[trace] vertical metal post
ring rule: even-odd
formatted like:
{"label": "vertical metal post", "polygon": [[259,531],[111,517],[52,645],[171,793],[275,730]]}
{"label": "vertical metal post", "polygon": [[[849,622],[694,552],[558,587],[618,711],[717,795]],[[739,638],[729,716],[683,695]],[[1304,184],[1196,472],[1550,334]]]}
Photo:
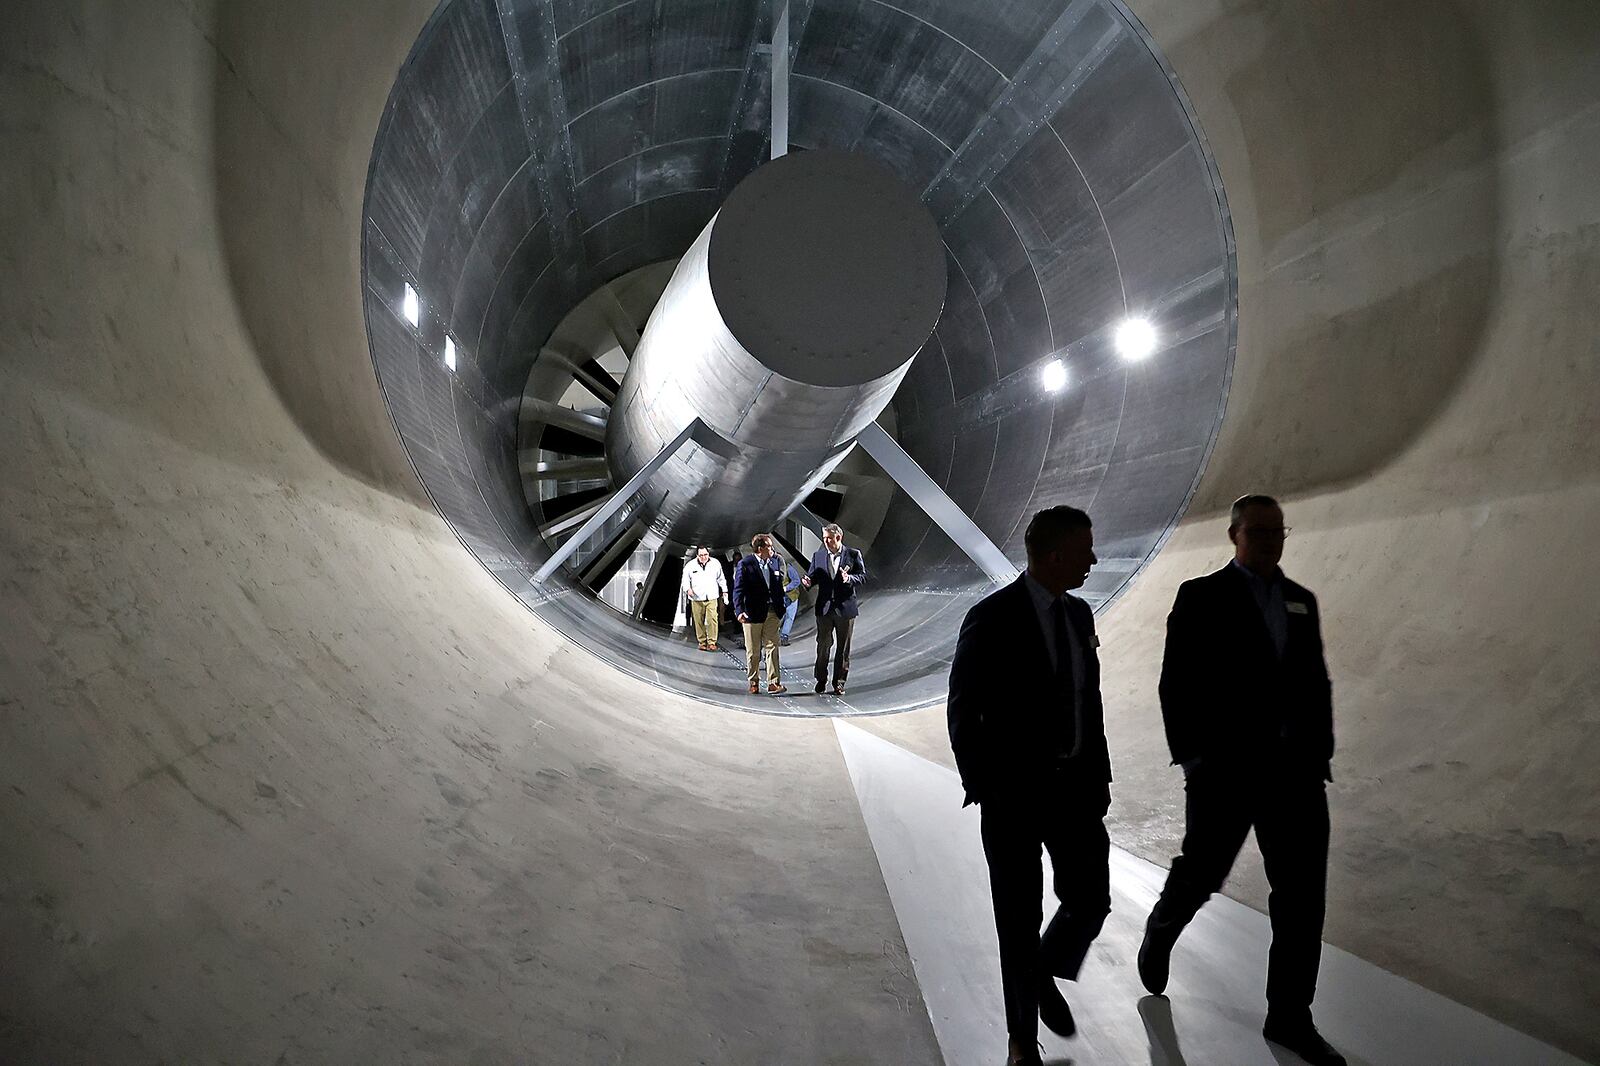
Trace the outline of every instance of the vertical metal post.
{"label": "vertical metal post", "polygon": [[786,154],[789,141],[789,0],[773,0],[775,9],[771,53],[772,84],[771,95],[771,158],[776,159]]}

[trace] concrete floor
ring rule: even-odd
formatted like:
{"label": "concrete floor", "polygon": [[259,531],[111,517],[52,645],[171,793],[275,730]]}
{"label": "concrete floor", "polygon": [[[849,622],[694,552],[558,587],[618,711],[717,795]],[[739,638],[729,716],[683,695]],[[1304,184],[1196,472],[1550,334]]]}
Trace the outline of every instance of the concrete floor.
{"label": "concrete floor", "polygon": [[[432,3],[23,0],[8,7],[0,43],[0,560],[0,941],[0,1058],[8,1061],[935,1062],[940,1052],[830,724],[754,717],[674,699],[600,669],[509,601],[429,509],[395,440],[369,365],[359,303],[358,218],[372,135],[392,78]],[[1133,3],[1190,90],[1227,184],[1240,247],[1241,333],[1229,418],[1187,523],[1102,624],[1120,847],[1164,863],[1182,806],[1160,739],[1154,692],[1162,623],[1175,584],[1224,558],[1221,512],[1244,489],[1279,492],[1295,529],[1285,568],[1321,594],[1340,724],[1328,941],[1357,956],[1587,1059],[1600,1059],[1600,861],[1596,531],[1600,512],[1600,9],[1585,0],[1349,0],[1143,0]],[[925,712],[868,726],[938,757],[939,716]],[[1248,904],[1265,899],[1258,866],[1243,862],[1229,891]]]}

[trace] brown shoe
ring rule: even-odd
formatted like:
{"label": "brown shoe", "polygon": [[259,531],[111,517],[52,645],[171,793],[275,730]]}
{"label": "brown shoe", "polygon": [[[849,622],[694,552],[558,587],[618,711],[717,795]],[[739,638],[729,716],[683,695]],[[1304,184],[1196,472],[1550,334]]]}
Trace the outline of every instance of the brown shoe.
{"label": "brown shoe", "polygon": [[698,649],[702,652],[710,650],[709,646],[706,643],[702,642],[698,644]]}
{"label": "brown shoe", "polygon": [[768,685],[766,690],[768,694],[780,694],[788,691],[786,686],[778,683],[772,683]]}
{"label": "brown shoe", "polygon": [[718,650],[718,645],[714,642],[707,645],[706,650],[709,651],[714,652]]}
{"label": "brown shoe", "polygon": [[759,689],[759,685],[755,683],[751,683],[748,690],[750,694],[757,694]]}

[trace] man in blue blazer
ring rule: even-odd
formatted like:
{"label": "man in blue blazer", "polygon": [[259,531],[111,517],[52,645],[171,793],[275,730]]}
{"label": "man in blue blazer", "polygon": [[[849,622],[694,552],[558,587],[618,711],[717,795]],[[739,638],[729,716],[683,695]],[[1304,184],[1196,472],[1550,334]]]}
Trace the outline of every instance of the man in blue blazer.
{"label": "man in blue blazer", "polygon": [[1159,692],[1169,750],[1185,777],[1186,830],[1180,851],[1150,916],[1137,962],[1141,979],[1153,995],[1165,992],[1170,956],[1183,929],[1212,893],[1219,892],[1248,833],[1254,828],[1271,889],[1269,904],[1272,934],[1268,965],[1264,1035],[1316,1066],[1344,1066],[1345,1058],[1319,1035],[1312,1019],[1324,917],[1330,826],[1325,788],[1334,747],[1331,685],[1323,651],[1317,602],[1311,592],[1284,576],[1279,567],[1287,531],[1281,506],[1270,496],[1248,494],[1233,504],[1228,532],[1236,557],[1220,570],[1182,584],[1169,617]]}
{"label": "man in blue blazer", "polygon": [[822,694],[827,689],[829,656],[833,650],[833,694],[843,697],[850,663],[850,650],[854,624],[859,612],[857,589],[868,578],[864,558],[859,550],[844,546],[841,526],[829,524],[823,528],[824,548],[814,553],[809,570],[802,580],[803,587],[818,587],[815,609],[817,624],[817,654],[815,666],[815,693]]}
{"label": "man in blue blazer", "polygon": [[[1064,1037],[1075,1033],[1075,1022],[1054,978],[1075,978],[1110,909],[1108,839],[1103,820],[1109,805],[1111,772],[1105,734],[1094,620],[1088,604],[1066,592],[1081,587],[1096,560],[1089,515],[1064,505],[1035,513],[1025,533],[1028,564],[1024,575],[975,604],[962,623],[951,668],[947,714],[952,747],[968,803],[979,803],[998,937],[1011,1066],[1040,1066],[1036,1040],[1039,1020]],[[1050,852],[1059,907],[1042,937],[1042,846]]]}
{"label": "man in blue blazer", "polygon": [[768,681],[766,692],[776,695],[787,691],[780,678],[779,633],[786,601],[783,577],[772,569],[772,535],[763,533],[752,538],[754,554],[741,557],[734,569],[732,607],[736,618],[742,624],[746,648],[749,694],[759,692],[759,662],[764,652]]}

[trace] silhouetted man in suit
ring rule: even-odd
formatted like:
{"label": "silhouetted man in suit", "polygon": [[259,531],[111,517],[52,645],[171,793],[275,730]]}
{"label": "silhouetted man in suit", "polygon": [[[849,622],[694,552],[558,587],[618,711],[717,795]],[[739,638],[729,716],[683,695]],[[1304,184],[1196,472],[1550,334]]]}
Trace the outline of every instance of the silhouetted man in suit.
{"label": "silhouetted man in suit", "polygon": [[[1065,592],[1082,586],[1095,559],[1089,515],[1072,507],[1054,507],[1035,514],[1024,535],[1029,563],[1025,574],[972,607],[961,626],[950,679],[948,721],[952,746],[968,803],[978,802],[996,920],[1011,1065],[1038,1065],[1037,1028],[1040,1019],[1061,1036],[1075,1033],[1074,1019],[1053,978],[1075,978],[1110,909],[1107,834],[1102,821],[1109,805],[1110,765],[1105,737],[1093,616],[1085,602]],[[1041,846],[1050,850],[1059,908],[1041,939],[1042,903]]]}
{"label": "silhouetted man in suit", "polygon": [[854,624],[859,612],[857,589],[868,578],[862,552],[843,545],[843,531],[838,525],[828,524],[823,529],[824,548],[814,553],[809,570],[801,582],[806,589],[816,585],[819,590],[815,603],[817,626],[817,655],[815,667],[816,693],[823,694],[827,686],[830,644],[833,650],[833,694],[843,697],[850,664],[850,653]]}
{"label": "silhouetted man in suit", "polygon": [[1317,1066],[1343,1066],[1345,1059],[1318,1035],[1310,1014],[1319,966],[1330,824],[1325,792],[1333,749],[1331,687],[1324,659],[1316,598],[1283,575],[1278,565],[1288,531],[1280,505],[1269,496],[1247,495],[1232,505],[1229,530],[1236,557],[1218,572],[1183,583],[1171,610],[1159,692],[1172,761],[1184,769],[1187,833],[1149,920],[1137,962],[1142,981],[1152,994],[1161,994],[1167,984],[1170,954],[1181,932],[1210,894],[1220,890],[1249,830],[1254,826],[1271,888],[1269,903],[1272,931],[1264,1035]]}

